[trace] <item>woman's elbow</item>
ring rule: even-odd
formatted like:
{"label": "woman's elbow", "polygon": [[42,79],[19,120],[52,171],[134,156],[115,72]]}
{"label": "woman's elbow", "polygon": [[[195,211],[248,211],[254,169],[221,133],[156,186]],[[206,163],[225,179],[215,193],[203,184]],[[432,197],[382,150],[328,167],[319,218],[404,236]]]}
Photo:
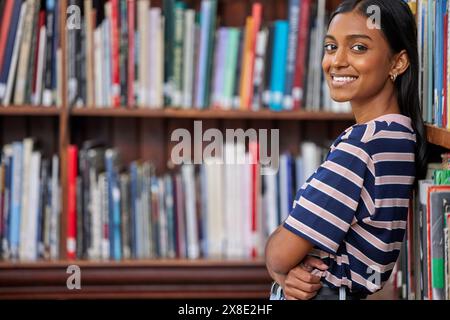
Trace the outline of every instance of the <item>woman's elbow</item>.
{"label": "woman's elbow", "polygon": [[265,261],[267,269],[272,272],[280,274],[286,274],[291,270],[285,262],[285,258],[283,255],[283,250],[279,250],[281,249],[272,243],[274,239],[270,237],[266,245],[265,254]]}

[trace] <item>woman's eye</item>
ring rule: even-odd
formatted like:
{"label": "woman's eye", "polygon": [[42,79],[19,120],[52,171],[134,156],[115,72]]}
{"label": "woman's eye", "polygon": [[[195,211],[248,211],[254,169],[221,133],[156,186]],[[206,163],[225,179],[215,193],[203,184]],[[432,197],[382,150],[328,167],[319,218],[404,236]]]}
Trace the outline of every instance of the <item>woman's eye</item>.
{"label": "woman's eye", "polygon": [[355,45],[351,48],[356,51],[361,52],[367,51],[367,47],[366,47],[363,45]]}
{"label": "woman's eye", "polygon": [[324,48],[326,51],[331,51],[336,49],[336,46],[333,44],[326,44],[325,43]]}

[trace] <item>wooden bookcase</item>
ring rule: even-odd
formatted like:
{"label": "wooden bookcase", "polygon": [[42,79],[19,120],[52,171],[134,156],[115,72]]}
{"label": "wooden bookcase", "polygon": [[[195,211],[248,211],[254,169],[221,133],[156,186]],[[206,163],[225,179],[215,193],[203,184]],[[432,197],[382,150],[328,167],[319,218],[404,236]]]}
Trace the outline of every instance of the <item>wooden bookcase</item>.
{"label": "wooden bookcase", "polygon": [[[186,128],[192,130],[194,120],[202,120],[204,131],[209,127],[222,128],[276,128],[280,129],[280,151],[287,150],[297,153],[301,141],[305,138],[324,144],[324,140],[332,140],[343,130],[354,123],[352,114],[298,111],[292,112],[248,111],[186,110],[167,108],[161,110],[139,109],[102,109],[86,108],[69,110],[67,103],[67,81],[62,82],[62,104],[60,108],[52,107],[10,106],[0,108],[0,143],[4,144],[33,135],[43,142],[43,149],[46,156],[59,152],[61,167],[62,204],[60,257],[66,257],[65,245],[67,220],[67,151],[69,144],[80,144],[88,138],[101,138],[118,149],[124,163],[140,158],[153,160],[158,174],[167,169],[170,152],[170,132],[176,128]],[[0,262],[0,299],[33,298],[182,298],[267,298],[271,281],[262,259],[246,261],[200,260],[131,260],[118,262],[92,261],[63,261],[43,261],[34,263],[14,262]],[[219,0],[219,16],[224,25],[241,26],[254,1],[240,0]],[[287,11],[287,1],[259,0],[264,6],[264,19],[269,21],[285,16]],[[450,149],[450,132],[427,125],[429,142]],[[82,290],[67,290],[67,267],[74,264],[81,268]],[[64,62],[66,59],[66,35],[64,22],[60,27]],[[61,0],[61,15],[66,16],[67,0]],[[201,0],[185,1],[198,9]],[[67,79],[67,68],[65,63],[62,70],[63,79]],[[329,6],[335,7],[340,0],[327,1]],[[152,0],[152,4],[161,5],[162,0]]]}

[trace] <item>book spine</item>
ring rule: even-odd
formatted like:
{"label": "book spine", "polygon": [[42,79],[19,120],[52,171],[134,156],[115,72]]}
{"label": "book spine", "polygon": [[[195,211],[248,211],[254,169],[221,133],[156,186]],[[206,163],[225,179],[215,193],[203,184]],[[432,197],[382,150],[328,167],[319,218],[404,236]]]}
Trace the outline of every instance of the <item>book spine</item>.
{"label": "book spine", "polygon": [[78,167],[77,163],[78,155],[78,148],[74,145],[70,145],[68,149],[68,162],[67,166],[68,174],[68,205],[67,228],[67,259],[76,259],[76,254],[77,222],[77,188],[76,184],[77,184]]}
{"label": "book spine", "polygon": [[46,38],[45,65],[44,82],[43,86],[42,103],[45,106],[50,106],[53,102],[53,66],[53,61],[56,60],[55,52],[53,47],[54,43],[53,38],[55,37],[54,30],[56,22],[55,19],[55,4],[54,0],[47,0],[46,5],[47,12],[46,23]]}
{"label": "book spine", "polygon": [[119,51],[120,47],[119,28],[119,0],[111,0],[111,35],[110,33],[111,39],[111,61],[112,63],[111,68],[112,86],[111,90],[112,96],[112,106],[116,108],[120,107],[120,96],[121,92],[120,87],[120,70]]}
{"label": "book spine", "polygon": [[309,46],[309,40],[310,22],[311,0],[302,0],[300,10],[300,18],[298,32],[298,40],[296,62],[292,91],[292,95],[294,106],[293,108],[297,110],[303,107],[303,102],[305,94],[304,85],[304,81],[306,70],[305,66],[307,57],[307,49]]}
{"label": "book spine", "polygon": [[128,60],[127,96],[128,98],[127,103],[128,107],[132,107],[136,105],[135,98],[135,89],[134,85],[135,81],[135,16],[136,12],[135,7],[135,0],[127,0],[127,6],[128,12],[127,16],[128,28]]}
{"label": "book spine", "polygon": [[283,97],[285,82],[285,72],[286,56],[287,48],[288,26],[288,21],[280,20],[275,23],[275,37],[274,41],[272,69],[271,80],[271,99],[270,106],[271,110],[278,111],[283,109],[282,101]]}
{"label": "book spine", "polygon": [[0,70],[2,66],[4,59],[6,49],[6,45],[8,36],[8,33],[11,27],[11,23],[13,15],[14,7],[14,1],[6,1],[3,14],[1,17],[2,18],[0,24],[1,27],[0,32]]}

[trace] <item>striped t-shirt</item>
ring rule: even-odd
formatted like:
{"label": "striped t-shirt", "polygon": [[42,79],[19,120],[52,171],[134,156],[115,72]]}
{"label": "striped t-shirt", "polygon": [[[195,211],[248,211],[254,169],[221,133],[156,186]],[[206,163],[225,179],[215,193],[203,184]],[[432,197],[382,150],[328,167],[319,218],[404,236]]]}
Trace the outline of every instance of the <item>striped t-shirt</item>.
{"label": "striped t-shirt", "polygon": [[388,279],[397,260],[406,229],[408,208],[415,178],[415,147],[416,137],[412,128],[410,118],[399,114],[387,114],[363,124],[357,124],[345,130],[334,142],[324,162],[297,193],[291,213],[284,223],[284,227],[314,244],[312,255],[318,256],[329,266],[327,271],[322,273],[322,281],[333,288],[347,286],[351,292],[372,293],[380,289]]}

